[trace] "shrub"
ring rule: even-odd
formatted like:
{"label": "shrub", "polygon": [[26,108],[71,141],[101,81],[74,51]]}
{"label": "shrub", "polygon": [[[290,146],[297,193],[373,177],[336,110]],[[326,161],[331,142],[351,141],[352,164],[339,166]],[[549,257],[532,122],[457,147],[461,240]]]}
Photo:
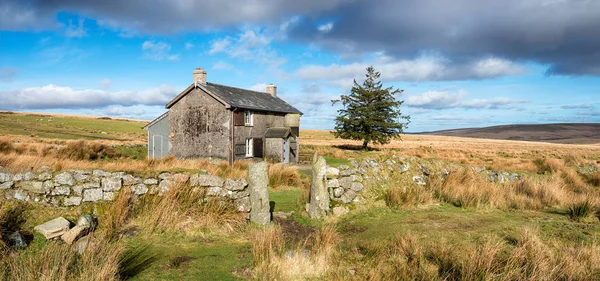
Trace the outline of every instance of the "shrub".
{"label": "shrub", "polygon": [[569,208],[569,215],[570,219],[577,221],[587,217],[591,214],[591,203],[587,200],[585,200],[585,201],[572,204]]}
{"label": "shrub", "polygon": [[7,153],[11,152],[15,150],[13,144],[10,142],[5,140],[1,140],[3,141],[0,141],[0,152],[3,153]]}

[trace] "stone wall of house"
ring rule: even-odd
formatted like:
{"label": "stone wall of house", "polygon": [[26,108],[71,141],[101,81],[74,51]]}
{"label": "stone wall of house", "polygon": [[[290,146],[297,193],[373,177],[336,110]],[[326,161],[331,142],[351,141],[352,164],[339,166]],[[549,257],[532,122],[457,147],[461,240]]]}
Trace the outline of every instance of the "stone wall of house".
{"label": "stone wall of house", "polygon": [[74,170],[55,172],[46,167],[40,169],[36,172],[18,173],[9,173],[0,167],[0,195],[10,199],[41,203],[59,207],[67,207],[96,202],[111,201],[115,199],[120,191],[128,189],[136,196],[159,196],[165,193],[176,184],[188,184],[193,187],[206,189],[205,194],[210,197],[219,198],[225,201],[231,201],[240,212],[249,212],[251,207],[249,187],[245,179],[226,179],[216,176],[199,173],[162,173],[155,177],[139,177],[123,172],[110,172],[102,170]]}

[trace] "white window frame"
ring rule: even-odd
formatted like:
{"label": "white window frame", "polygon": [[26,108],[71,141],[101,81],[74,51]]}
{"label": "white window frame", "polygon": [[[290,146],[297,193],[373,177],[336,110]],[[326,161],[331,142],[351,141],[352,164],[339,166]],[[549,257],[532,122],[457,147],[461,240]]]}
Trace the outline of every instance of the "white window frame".
{"label": "white window frame", "polygon": [[248,110],[247,109],[244,113],[244,118],[245,126],[253,126],[253,115],[254,115],[252,111]]}
{"label": "white window frame", "polygon": [[245,157],[253,157],[253,138],[247,138],[245,143],[246,147],[246,150]]}

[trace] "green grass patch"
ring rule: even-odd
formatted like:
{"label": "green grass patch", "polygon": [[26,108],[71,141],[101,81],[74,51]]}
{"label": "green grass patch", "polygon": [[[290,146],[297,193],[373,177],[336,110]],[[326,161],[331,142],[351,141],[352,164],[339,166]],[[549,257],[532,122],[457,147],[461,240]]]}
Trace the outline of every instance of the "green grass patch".
{"label": "green grass patch", "polygon": [[297,202],[302,195],[302,191],[299,189],[295,189],[275,190],[269,189],[269,195],[270,201],[275,202],[274,211],[288,212],[293,211],[297,211],[299,207]]}
{"label": "green grass patch", "polygon": [[350,163],[350,161],[346,159],[336,158],[327,156],[323,156],[326,161],[327,165],[334,167],[337,167],[343,165],[349,165]]}

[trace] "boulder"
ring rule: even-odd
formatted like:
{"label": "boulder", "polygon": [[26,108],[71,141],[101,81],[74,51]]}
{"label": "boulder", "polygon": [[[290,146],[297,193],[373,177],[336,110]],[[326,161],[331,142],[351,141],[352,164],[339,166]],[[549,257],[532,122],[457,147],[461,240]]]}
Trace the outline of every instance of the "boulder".
{"label": "boulder", "polygon": [[108,177],[102,178],[102,189],[105,191],[118,191],[121,189],[122,185],[122,181],[121,177],[117,177],[111,176],[113,177]]}
{"label": "boulder", "polygon": [[87,189],[83,191],[83,201],[86,202],[95,202],[102,199],[103,197],[103,193],[102,189]]}
{"label": "boulder", "polygon": [[332,179],[337,178],[340,174],[340,170],[336,168],[332,167],[327,167],[326,172],[326,176],[328,179]]}
{"label": "boulder", "polygon": [[159,194],[163,194],[169,191],[170,187],[174,185],[175,184],[173,181],[166,179],[161,181],[158,187],[159,193]]}
{"label": "boulder", "polygon": [[94,221],[92,217],[88,215],[84,216],[81,216],[78,220],[75,226],[66,232],[60,238],[69,245],[73,243],[76,239],[85,235],[95,226]]}
{"label": "boulder", "polygon": [[223,186],[225,180],[222,178],[217,176],[201,174],[196,174],[191,177],[190,182],[191,186],[201,186],[205,187],[214,186]]}
{"label": "boulder", "polygon": [[44,186],[42,182],[34,181],[21,181],[20,184],[21,189],[34,193],[39,194],[44,194],[48,192],[48,191]]}
{"label": "boulder", "polygon": [[338,198],[342,196],[344,193],[344,189],[342,188],[335,188],[334,190],[333,188],[333,193],[334,197]]}
{"label": "boulder", "polygon": [[33,229],[43,235],[47,239],[52,239],[60,236],[69,230],[70,222],[61,216],[50,221],[44,223],[35,227]]}
{"label": "boulder", "polygon": [[251,210],[250,213],[250,221],[257,224],[264,225],[269,224],[271,219],[270,208],[270,204],[268,190],[268,185],[269,181],[268,176],[268,166],[266,162],[260,162],[256,163],[252,163],[248,165],[248,185],[250,193]]}
{"label": "boulder", "polygon": [[225,182],[225,187],[227,190],[236,191],[240,191],[245,189],[247,185],[247,183],[245,179],[236,179],[238,180],[231,179],[227,179]]}
{"label": "boulder", "polygon": [[136,195],[142,195],[147,193],[148,192],[148,188],[145,184],[141,183],[139,184],[137,184],[131,187],[132,193]]}
{"label": "boulder", "polygon": [[64,198],[63,203],[64,206],[78,206],[80,205],[82,201],[82,197],[74,196],[72,197],[68,197]]}
{"label": "boulder", "polygon": [[361,191],[363,189],[363,185],[364,184],[355,182],[353,183],[352,184],[350,189],[357,192]]}
{"label": "boulder", "polygon": [[75,181],[73,177],[70,173],[64,172],[55,176],[55,183],[62,185],[74,186]]}
{"label": "boulder", "polygon": [[6,181],[8,182],[5,182],[1,184],[0,185],[0,190],[3,189],[9,189],[13,187],[14,186],[14,182],[10,181]]}

